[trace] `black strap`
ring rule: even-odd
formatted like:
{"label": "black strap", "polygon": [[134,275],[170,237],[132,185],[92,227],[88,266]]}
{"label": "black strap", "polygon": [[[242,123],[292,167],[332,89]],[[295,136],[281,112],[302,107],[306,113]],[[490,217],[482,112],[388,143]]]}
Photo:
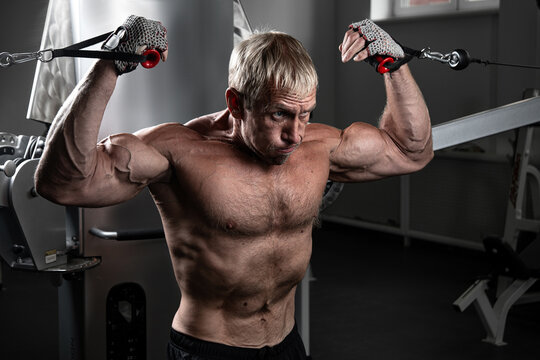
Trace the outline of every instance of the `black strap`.
{"label": "black strap", "polygon": [[421,55],[421,51],[419,50],[417,50],[407,47],[401,45],[402,49],[403,49],[405,54],[410,56],[417,57],[417,58]]}
{"label": "black strap", "polygon": [[142,62],[146,60],[146,56],[128,53],[91,50],[80,50],[82,49],[95,44],[105,41],[113,32],[109,32],[61,49],[56,49],[52,50],[53,58],[60,57],[73,57],[94,58],[110,60],[116,60],[130,62]]}
{"label": "black strap", "polygon": [[77,50],[82,49],[95,44],[105,41],[113,32],[109,32],[95,37],[87,40],[82,41],[64,48],[64,49],[69,50]]}
{"label": "black strap", "polygon": [[71,57],[94,58],[110,60],[117,60],[131,62],[142,62],[146,60],[146,56],[134,54],[126,53],[109,52],[105,51],[81,50],[72,50],[64,48],[65,49],[59,49],[53,50],[53,58],[58,57]]}

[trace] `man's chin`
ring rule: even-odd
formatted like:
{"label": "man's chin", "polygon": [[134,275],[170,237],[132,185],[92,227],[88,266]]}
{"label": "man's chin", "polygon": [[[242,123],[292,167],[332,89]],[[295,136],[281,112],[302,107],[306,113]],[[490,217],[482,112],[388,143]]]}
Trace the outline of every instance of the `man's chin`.
{"label": "man's chin", "polygon": [[288,155],[279,155],[270,159],[269,160],[268,162],[272,165],[283,165],[288,159],[290,155],[291,154],[286,154]]}
{"label": "man's chin", "polygon": [[284,164],[295,151],[298,147],[299,146],[296,146],[285,152],[279,151],[277,151],[277,154],[273,157],[271,159],[273,165],[280,165]]}
{"label": "man's chin", "polygon": [[265,162],[270,165],[283,165],[289,158],[294,152],[295,151],[292,151],[288,153],[281,153],[273,151],[273,152],[266,153],[265,155],[261,154],[258,154],[260,159],[261,159]]}

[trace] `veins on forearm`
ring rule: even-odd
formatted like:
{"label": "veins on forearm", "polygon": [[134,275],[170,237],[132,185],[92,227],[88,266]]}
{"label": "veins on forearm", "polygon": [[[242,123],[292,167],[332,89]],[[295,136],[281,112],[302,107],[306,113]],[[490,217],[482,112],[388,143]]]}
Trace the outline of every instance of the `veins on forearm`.
{"label": "veins on forearm", "polygon": [[115,85],[115,80],[111,81],[107,72],[106,64],[97,63],[87,75],[77,86],[61,108],[52,124],[47,137],[46,157],[51,157],[56,161],[63,162],[66,166],[71,167],[78,176],[88,176],[95,165],[97,139],[104,111]]}
{"label": "veins on forearm", "polygon": [[431,131],[429,116],[426,105],[420,90],[408,72],[404,70],[405,71],[394,78],[385,77],[387,96],[387,104],[379,123],[379,128],[385,131],[399,147],[402,151],[411,152],[421,151],[425,147],[429,140]]}

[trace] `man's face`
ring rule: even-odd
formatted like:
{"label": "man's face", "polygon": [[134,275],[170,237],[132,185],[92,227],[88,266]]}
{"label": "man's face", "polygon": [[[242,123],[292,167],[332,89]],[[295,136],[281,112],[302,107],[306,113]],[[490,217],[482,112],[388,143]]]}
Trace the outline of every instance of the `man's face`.
{"label": "man's face", "polygon": [[253,110],[246,110],[242,134],[247,146],[264,161],[273,165],[282,165],[302,142],[311,113],[316,106],[316,88],[307,97],[301,98],[293,94],[283,91],[272,91],[269,103],[256,105]]}

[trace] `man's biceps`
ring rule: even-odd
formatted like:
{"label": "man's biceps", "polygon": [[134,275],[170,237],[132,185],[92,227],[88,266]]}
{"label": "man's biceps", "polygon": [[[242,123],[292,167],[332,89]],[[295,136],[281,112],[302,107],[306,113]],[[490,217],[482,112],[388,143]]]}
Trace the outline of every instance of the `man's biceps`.
{"label": "man's biceps", "polygon": [[350,151],[337,151],[332,154],[330,164],[330,176],[338,181],[348,182],[351,181],[356,181],[359,177],[363,178],[370,173],[376,157],[361,151],[352,151],[348,149]]}
{"label": "man's biceps", "polygon": [[384,133],[375,128],[368,128],[364,127],[359,129],[348,129],[343,133],[341,142],[332,154],[337,158],[340,158],[347,163],[351,163],[357,166],[362,166],[376,161],[378,157],[383,156],[390,143]]}
{"label": "man's biceps", "polygon": [[169,167],[169,163],[167,159],[154,148],[146,144],[134,135],[125,135],[123,136],[111,136],[104,142],[103,147],[104,152],[108,155],[111,163],[109,176],[116,176],[111,172],[127,173],[129,181],[133,183],[146,184],[166,172]]}

